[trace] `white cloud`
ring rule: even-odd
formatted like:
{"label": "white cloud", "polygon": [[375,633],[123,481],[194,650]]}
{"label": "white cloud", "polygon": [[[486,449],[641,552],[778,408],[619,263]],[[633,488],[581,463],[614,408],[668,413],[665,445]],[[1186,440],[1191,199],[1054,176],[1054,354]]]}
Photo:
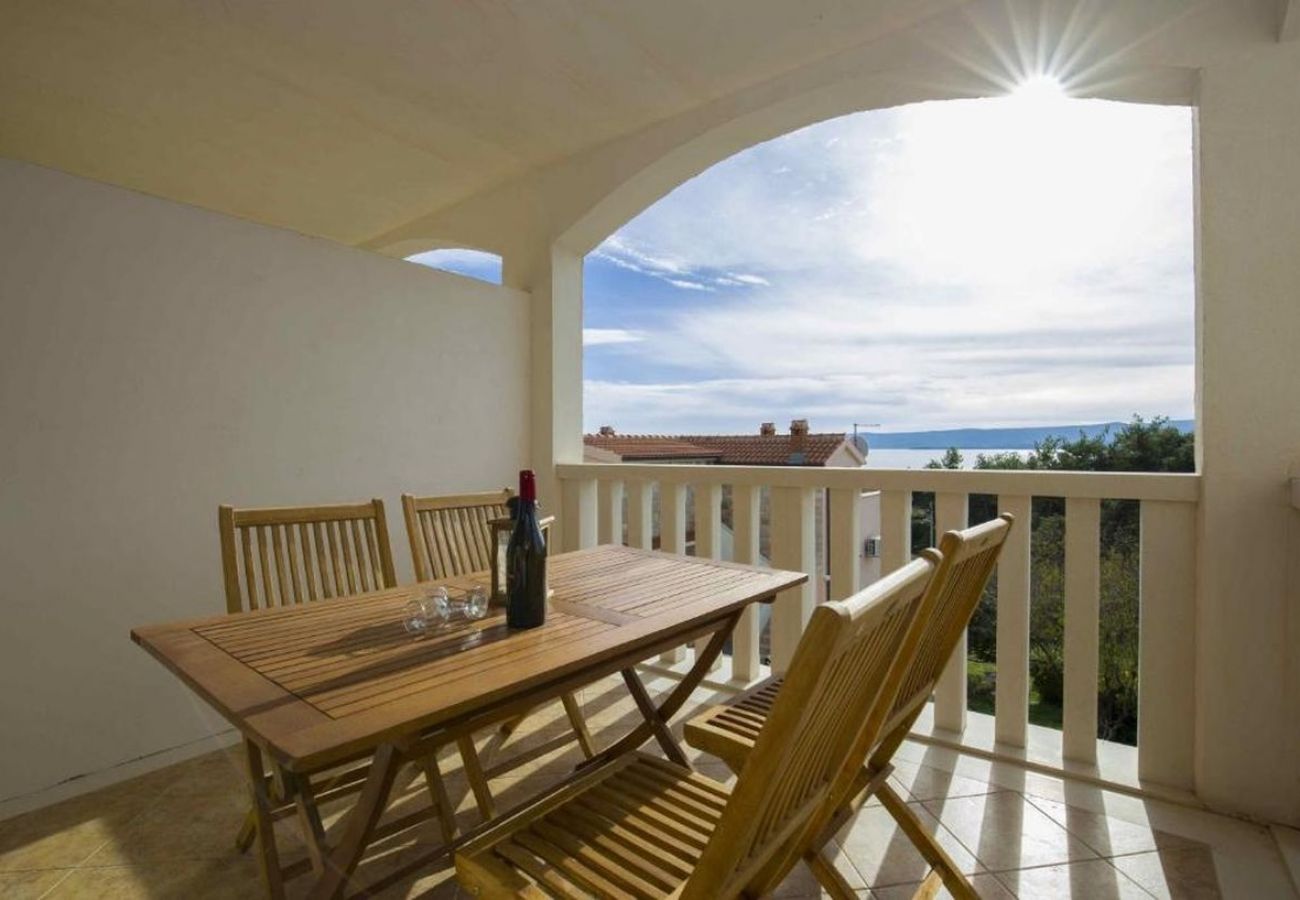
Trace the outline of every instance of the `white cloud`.
{"label": "white cloud", "polygon": [[1032,104],[1009,99],[925,104],[846,117],[752,148],[700,175],[631,222],[596,252],[669,281],[760,286],[763,291],[721,294],[684,312],[677,306],[638,326],[644,333],[616,379],[587,383],[588,415],[627,430],[687,430],[674,422],[731,422],[730,428],[801,414],[823,419],[816,427],[845,427],[853,421],[881,421],[895,428],[1100,421],[1140,413],[1191,416],[1194,380],[1191,111],[1080,100]]}
{"label": "white cloud", "polygon": [[668,283],[676,287],[687,290],[704,291],[710,291],[714,289],[700,282],[686,279],[666,279]]}
{"label": "white cloud", "polygon": [[645,339],[644,332],[626,329],[610,328],[583,328],[583,342],[585,346],[594,346],[636,343]]}

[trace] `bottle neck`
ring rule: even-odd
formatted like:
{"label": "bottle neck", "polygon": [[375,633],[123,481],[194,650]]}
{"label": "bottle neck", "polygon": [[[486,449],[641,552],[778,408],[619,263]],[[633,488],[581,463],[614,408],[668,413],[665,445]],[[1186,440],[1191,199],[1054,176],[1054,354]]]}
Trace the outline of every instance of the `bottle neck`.
{"label": "bottle neck", "polygon": [[520,472],[519,491],[519,498],[522,504],[531,504],[536,502],[536,486],[535,475],[532,470],[524,470]]}

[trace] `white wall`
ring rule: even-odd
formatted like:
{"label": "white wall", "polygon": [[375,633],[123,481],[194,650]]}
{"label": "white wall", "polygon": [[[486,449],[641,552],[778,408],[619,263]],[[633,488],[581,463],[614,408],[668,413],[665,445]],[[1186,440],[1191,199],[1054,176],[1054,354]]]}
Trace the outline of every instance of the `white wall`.
{"label": "white wall", "polygon": [[1300,42],[1277,44],[1203,72],[1199,108],[1199,388],[1198,433],[1203,481],[1199,567],[1197,788],[1211,805],[1300,826],[1300,565],[1300,515],[1289,504],[1288,477],[1300,474],[1300,167]]}
{"label": "white wall", "polygon": [[528,456],[528,295],[0,158],[0,685],[0,816],[37,801],[15,799],[76,776],[205,737],[215,727],[179,683],[127,638],[131,626],[224,611],[215,516],[217,504],[274,505],[379,498],[386,500],[400,579],[411,577],[398,500],[400,492],[464,491],[508,484]]}

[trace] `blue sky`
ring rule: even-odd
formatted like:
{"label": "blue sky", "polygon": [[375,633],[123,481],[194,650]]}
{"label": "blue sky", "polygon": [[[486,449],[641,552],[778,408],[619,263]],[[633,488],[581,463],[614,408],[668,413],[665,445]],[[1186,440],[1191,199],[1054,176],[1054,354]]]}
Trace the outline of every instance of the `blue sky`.
{"label": "blue sky", "polygon": [[[1148,415],[1192,416],[1194,377],[1191,110],[1034,96],[922,104],[833,119],[746,150],[684,184],[627,224],[587,257],[585,272],[585,424],[588,431],[609,423],[622,432],[752,431],[759,422],[808,417],[815,430],[849,430],[853,421],[881,423],[883,430],[1078,423]],[[483,277],[482,262],[440,257],[438,265]]]}

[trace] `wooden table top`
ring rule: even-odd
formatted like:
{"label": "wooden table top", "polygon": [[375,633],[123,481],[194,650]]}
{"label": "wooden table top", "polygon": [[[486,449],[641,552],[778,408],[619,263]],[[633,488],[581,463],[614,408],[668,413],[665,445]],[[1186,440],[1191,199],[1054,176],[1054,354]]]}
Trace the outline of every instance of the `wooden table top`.
{"label": "wooden table top", "polygon": [[[544,626],[521,632],[508,631],[501,608],[478,622],[454,624],[436,634],[417,639],[404,632],[401,607],[431,585],[427,583],[295,606],[136,628],[131,637],[240,729],[291,770],[311,770],[372,751],[381,743],[476,719],[522,694],[586,671],[599,678],[612,665],[675,636],[688,634],[807,580],[804,574],[612,546],[551,556],[549,574],[553,594]],[[439,582],[453,587],[487,582],[484,574]]]}

